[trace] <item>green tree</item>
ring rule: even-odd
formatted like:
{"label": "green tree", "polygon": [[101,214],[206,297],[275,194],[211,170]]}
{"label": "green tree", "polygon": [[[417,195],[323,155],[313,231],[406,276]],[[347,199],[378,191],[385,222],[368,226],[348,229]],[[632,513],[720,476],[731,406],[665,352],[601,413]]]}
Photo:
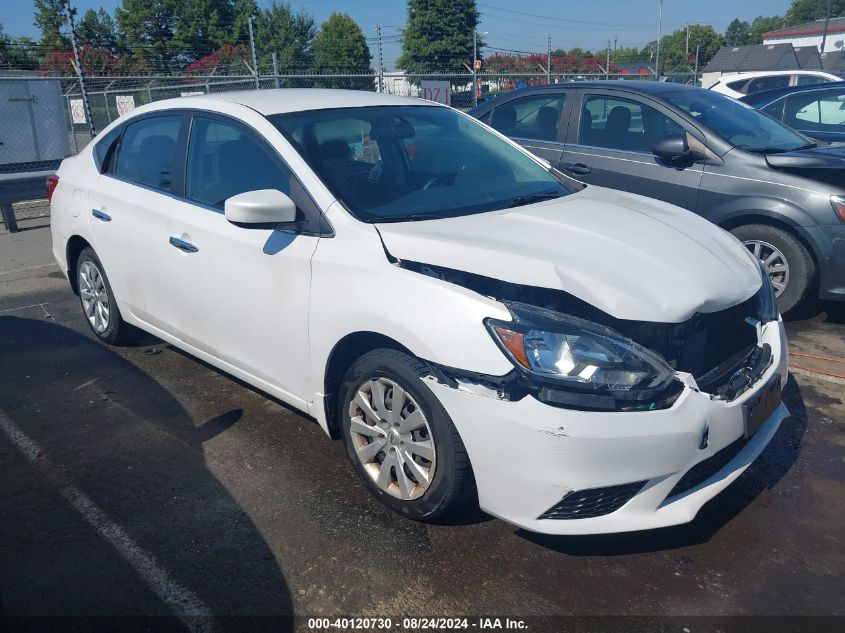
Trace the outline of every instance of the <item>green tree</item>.
{"label": "green tree", "polygon": [[103,48],[114,52],[117,47],[117,34],[115,20],[101,7],[97,12],[92,9],[87,10],[77,25],[77,36],[79,44],[99,48]]}
{"label": "green tree", "polygon": [[724,43],[723,38],[710,25],[689,25],[689,44],[687,49],[687,28],[681,28],[664,37],[661,41],[660,60],[660,73],[679,71],[687,71],[695,62],[695,53],[698,46],[699,50],[699,65],[702,66],[710,60]]}
{"label": "green tree", "polygon": [[[342,13],[332,13],[330,17],[323,23],[311,46],[314,71],[325,74],[362,74],[371,72],[370,62],[371,56],[364,34],[357,23],[349,15]],[[372,82],[363,82],[355,78],[330,78],[321,82],[327,87],[354,89],[364,87],[372,89]]]}
{"label": "green tree", "polygon": [[751,25],[746,21],[741,21],[736,17],[728,26],[725,32],[724,38],[726,46],[738,46],[751,44]]}
{"label": "green tree", "polygon": [[310,47],[316,35],[316,26],[313,16],[303,12],[293,13],[289,4],[280,4],[274,0],[266,9],[259,9],[254,23],[259,72],[264,73],[272,73],[272,52],[278,53],[281,72],[305,71],[311,68]]}
{"label": "green tree", "polygon": [[212,53],[225,44],[232,42],[233,6],[230,0],[180,0],[175,11],[175,25],[173,37],[173,43],[178,51],[180,61],[189,63]]}
{"label": "green tree", "polygon": [[119,47],[125,50],[129,57],[154,72],[171,72],[174,68],[174,60],[177,54],[174,44],[174,26],[178,0],[123,0],[122,5],[116,9],[115,15],[119,30]]}
{"label": "green tree", "polygon": [[[408,18],[406,26],[403,30],[402,53],[396,64],[408,73],[447,72],[466,73],[465,64],[471,65],[473,60],[473,35],[478,27],[479,15],[475,0],[408,0]],[[479,37],[478,43],[479,51],[483,43]]]}
{"label": "green tree", "polygon": [[773,16],[767,17],[763,16],[759,16],[751,22],[750,44],[760,44],[763,40],[763,33],[783,28],[786,24],[783,16]]}
{"label": "green tree", "polygon": [[[787,25],[796,25],[826,18],[828,0],[793,0],[791,7],[787,10],[784,18]],[[845,0],[831,0],[830,7],[830,17],[838,17],[845,16]]]}
{"label": "green tree", "polygon": [[233,42],[240,44],[249,44],[249,30],[248,25],[250,18],[255,18],[257,14],[257,5],[255,0],[235,0],[233,8],[233,19],[232,38]]}
{"label": "green tree", "polygon": [[45,52],[54,51],[64,51],[70,49],[70,40],[67,34],[65,10],[61,0],[33,0],[35,15],[34,23],[41,31],[41,39],[40,43]]}

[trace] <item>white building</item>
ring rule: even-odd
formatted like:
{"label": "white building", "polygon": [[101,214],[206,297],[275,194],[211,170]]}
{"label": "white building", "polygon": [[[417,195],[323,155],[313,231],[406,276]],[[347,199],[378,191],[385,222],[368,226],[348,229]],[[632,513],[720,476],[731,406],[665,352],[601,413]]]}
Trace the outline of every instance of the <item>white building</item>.
{"label": "white building", "polygon": [[[788,43],[796,47],[807,46],[815,46],[822,52],[827,52],[845,50],[845,17],[838,17],[829,19],[826,40],[824,36],[825,30],[825,19],[764,33],[763,38],[764,44],[779,44]],[[822,50],[822,39],[825,39],[824,50]]]}

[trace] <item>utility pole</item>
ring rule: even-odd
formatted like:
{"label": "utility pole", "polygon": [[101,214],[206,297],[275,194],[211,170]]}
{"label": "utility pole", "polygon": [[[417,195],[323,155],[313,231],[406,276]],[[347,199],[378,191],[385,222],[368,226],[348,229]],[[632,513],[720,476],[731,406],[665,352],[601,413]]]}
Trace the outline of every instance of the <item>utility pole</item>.
{"label": "utility pole", "polygon": [[685,53],[688,60],[689,54],[689,50],[690,28],[690,24],[688,21],[686,24],[686,44]]}
{"label": "utility pole", "polygon": [[700,44],[696,46],[695,65],[695,76],[693,85],[698,85],[698,76],[699,62]]}
{"label": "utility pole", "polygon": [[607,45],[606,56],[606,70],[605,68],[606,79],[609,79],[609,73],[611,54],[610,40],[608,39]]}
{"label": "utility pole", "polygon": [[614,56],[615,58],[618,48],[618,34],[614,36],[614,45],[613,50]]}
{"label": "utility pole", "polygon": [[377,61],[378,69],[377,88],[377,92],[382,93],[384,90],[384,84],[382,50],[382,46],[381,25],[376,25],[377,51]]}
{"label": "utility pole", "polygon": [[551,83],[551,36],[549,33],[547,40],[547,66],[546,70],[547,78],[547,85]]}
{"label": "utility pole", "polygon": [[248,27],[253,68],[253,72],[256,89],[260,89],[256,51],[253,28],[253,17],[250,15],[248,22]]}
{"label": "utility pole", "polygon": [[85,115],[88,121],[92,140],[96,135],[96,131],[91,111],[86,89],[84,72],[81,61],[77,44],[75,29],[71,8],[68,0],[62,0],[64,6],[66,22],[69,29],[74,58],[74,65],[78,77]]}
{"label": "utility pole", "polygon": [[827,5],[825,24],[823,37],[821,45],[821,53],[825,52],[826,39],[827,37],[829,24],[831,9],[831,0],[828,0]]}
{"label": "utility pole", "polygon": [[660,78],[660,57],[662,33],[663,5],[663,0],[659,0],[659,11],[658,36],[656,50],[655,72],[655,76],[658,81]]}

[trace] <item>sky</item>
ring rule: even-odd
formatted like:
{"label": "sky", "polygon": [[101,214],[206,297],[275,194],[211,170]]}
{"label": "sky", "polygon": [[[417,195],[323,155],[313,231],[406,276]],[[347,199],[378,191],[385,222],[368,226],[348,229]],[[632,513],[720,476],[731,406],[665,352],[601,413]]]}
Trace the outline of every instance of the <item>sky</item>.
{"label": "sky", "polygon": [[[479,30],[490,47],[525,52],[546,52],[548,35],[552,37],[552,49],[576,47],[593,50],[604,49],[609,39],[617,38],[618,46],[641,46],[657,38],[659,0],[537,0],[518,2],[511,0],[478,0],[477,4],[482,16]],[[377,25],[382,25],[384,64],[390,69],[402,50],[397,36],[406,19],[407,3],[403,0],[291,0],[292,8],[313,14],[319,24],[335,11],[348,13],[357,21],[370,41],[370,47],[375,60],[375,34]],[[710,24],[721,34],[734,17],[750,21],[759,15],[781,14],[791,5],[791,0],[664,0],[663,21],[664,34],[691,23]],[[0,0],[0,23],[7,34],[39,37],[39,32],[33,25],[33,6],[31,0]],[[89,8],[105,8],[112,13],[122,0],[70,0],[80,15]],[[259,0],[260,7],[269,4],[271,0]]]}

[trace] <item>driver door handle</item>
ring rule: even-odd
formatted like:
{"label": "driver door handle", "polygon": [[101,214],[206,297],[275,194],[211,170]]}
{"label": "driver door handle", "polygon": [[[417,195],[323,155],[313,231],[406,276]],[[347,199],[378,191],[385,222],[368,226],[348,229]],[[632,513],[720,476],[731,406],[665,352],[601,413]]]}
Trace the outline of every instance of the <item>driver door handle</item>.
{"label": "driver door handle", "polygon": [[169,243],[176,248],[188,253],[194,253],[199,251],[198,247],[191,243],[173,236],[169,237]]}
{"label": "driver door handle", "polygon": [[562,166],[565,170],[573,174],[586,175],[591,173],[591,169],[586,165],[582,163],[566,163]]}

